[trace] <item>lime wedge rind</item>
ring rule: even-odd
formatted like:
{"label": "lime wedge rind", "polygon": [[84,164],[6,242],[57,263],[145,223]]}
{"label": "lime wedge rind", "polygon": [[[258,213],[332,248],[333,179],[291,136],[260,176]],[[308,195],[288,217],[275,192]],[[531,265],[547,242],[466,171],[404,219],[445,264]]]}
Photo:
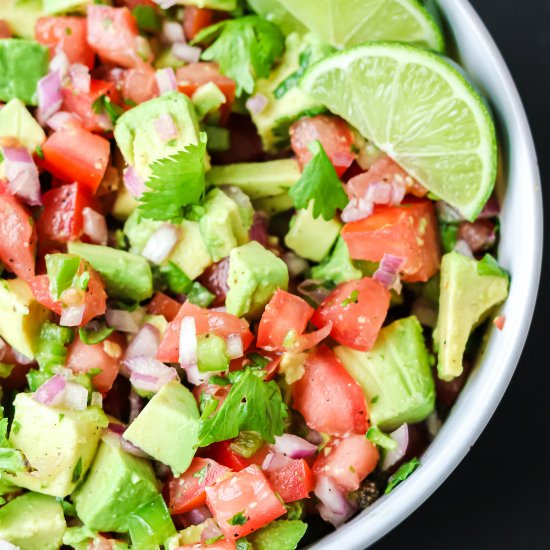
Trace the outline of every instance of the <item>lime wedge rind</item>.
{"label": "lime wedge rind", "polygon": [[345,119],[367,138],[371,140],[432,192],[459,210],[466,219],[474,220],[491,194],[495,184],[497,169],[497,143],[495,126],[485,101],[463,75],[440,55],[411,45],[394,42],[369,42],[331,55],[310,67],[301,81],[302,88],[326,106],[329,110]]}

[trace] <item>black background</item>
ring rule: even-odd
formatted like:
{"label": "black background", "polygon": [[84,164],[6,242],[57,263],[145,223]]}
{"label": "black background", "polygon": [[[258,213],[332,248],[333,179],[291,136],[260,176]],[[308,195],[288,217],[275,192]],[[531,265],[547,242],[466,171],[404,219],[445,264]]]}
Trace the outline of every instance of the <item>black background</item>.
{"label": "black background", "polygon": [[[550,435],[550,392],[549,329],[550,293],[543,274],[534,320],[524,353],[510,387],[488,427],[466,458],[439,490],[417,511],[387,537],[374,546],[375,550],[418,549],[428,550],[499,549],[550,550],[550,461],[548,439]],[[550,192],[544,186],[545,175],[550,174],[550,0],[470,0],[488,27],[508,64],[524,102],[536,143],[544,193],[548,202]],[[548,257],[542,272],[548,274]]]}

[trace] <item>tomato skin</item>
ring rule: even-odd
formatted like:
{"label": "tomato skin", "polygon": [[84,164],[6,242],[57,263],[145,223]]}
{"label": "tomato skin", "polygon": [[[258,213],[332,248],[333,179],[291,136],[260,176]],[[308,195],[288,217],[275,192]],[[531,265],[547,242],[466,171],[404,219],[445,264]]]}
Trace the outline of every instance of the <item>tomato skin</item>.
{"label": "tomato skin", "polygon": [[206,500],[206,495],[205,490],[207,486],[211,486],[230,472],[229,468],[215,462],[214,460],[195,457],[192,462],[187,471],[178,477],[170,477],[165,485],[165,489],[168,500],[168,504],[171,514],[178,514],[190,511],[205,504]]}
{"label": "tomato skin", "polygon": [[72,182],[77,181],[86,186],[92,194],[96,191],[105,173],[109,162],[110,152],[110,145],[109,141],[78,126],[72,125],[51,134],[43,145],[42,149],[44,156],[43,166],[55,176],[63,181]]}
{"label": "tomato skin", "polygon": [[177,315],[181,307],[181,304],[172,298],[161,292],[157,292],[147,307],[147,313],[155,315],[163,315],[169,323],[171,322]]}
{"label": "tomato skin", "polygon": [[89,46],[87,42],[87,23],[86,18],[74,16],[59,16],[55,17],[42,17],[37,20],[35,28],[36,41],[50,48],[52,58],[59,48],[63,51],[71,64],[78,63],[85,65],[90,69],[94,68],[95,57],[95,53]]}
{"label": "tomato skin", "polygon": [[281,497],[285,503],[289,503],[309,497],[309,494],[313,491],[315,484],[315,477],[308,463],[303,459],[298,459],[278,470],[266,473],[270,483],[274,489]]}
{"label": "tomato skin", "polygon": [[213,10],[204,8],[198,8],[194,6],[188,6],[185,8],[184,15],[183,26],[186,39],[191,40],[203,29],[213,24],[214,23],[215,13]]}
{"label": "tomato skin", "polygon": [[122,82],[122,93],[124,100],[140,104],[153,98],[159,95],[158,87],[155,76],[155,72],[150,66],[144,65],[138,68],[134,68],[124,71]]}
{"label": "tomato skin", "polygon": [[124,343],[124,337],[118,333],[114,333],[101,343],[88,345],[83,343],[77,334],[68,351],[67,363],[67,367],[76,373],[84,373],[94,369],[101,369],[101,372],[92,377],[92,381],[97,390],[104,395],[110,391],[119,372],[123,357]]}
{"label": "tomato skin", "polygon": [[234,471],[240,471],[252,465],[261,466],[270,449],[265,445],[255,454],[251,458],[246,458],[232,451],[230,447],[233,440],[224,441],[215,443],[208,446],[205,454],[220,464]]}
{"label": "tomato skin", "polygon": [[197,335],[204,334],[211,332],[222,338],[226,338],[232,334],[240,334],[243,342],[243,349],[246,350],[253,340],[253,335],[249,329],[248,322],[228,313],[213,311],[201,308],[186,301],[181,307],[177,315],[169,325],[160,344],[157,357],[160,361],[167,362],[179,362],[179,337],[182,319],[187,316],[192,316],[195,320],[195,326]]}
{"label": "tomato skin", "polygon": [[365,434],[368,428],[368,410],[365,397],[359,385],[349,374],[335,355],[327,346],[322,345],[315,352],[310,354],[304,366],[305,370],[304,376],[293,385],[293,408],[302,414],[308,427],[315,430],[337,436],[353,433]]}
{"label": "tomato skin", "polygon": [[12,33],[9,24],[4,19],[0,19],[0,38],[10,38],[12,37]]}
{"label": "tomato skin", "polygon": [[[286,509],[273,492],[266,478],[258,466],[250,466],[241,471],[234,473],[228,478],[206,489],[207,504],[222,532],[228,540],[234,541],[249,534],[286,513]],[[243,513],[246,519],[245,525],[230,525],[229,520],[239,513]]]}
{"label": "tomato skin", "polygon": [[363,435],[352,434],[342,439],[335,439],[331,440],[317,458],[313,465],[313,473],[317,476],[330,476],[343,491],[353,491],[359,489],[360,484],[376,467],[380,457],[376,446]]}
{"label": "tomato skin", "polygon": [[440,250],[438,238],[437,222],[432,201],[412,198],[398,206],[375,205],[372,215],[362,220],[346,224],[342,230],[342,236],[346,242],[352,258],[379,262],[385,254],[392,254],[406,259],[402,272],[402,279],[407,282],[425,282],[439,270],[440,260]]}
{"label": "tomato skin", "polygon": [[302,168],[307,164],[312,157],[312,153],[308,150],[308,145],[315,140],[319,140],[332,163],[339,177],[350,167],[356,156],[352,151],[354,137],[350,128],[344,120],[336,116],[318,115],[313,117],[304,117],[295,122],[290,129],[291,146]]}
{"label": "tomato skin", "polygon": [[0,259],[5,266],[16,275],[26,280],[34,276],[35,272],[36,258],[37,231],[31,215],[15,196],[0,190]]}
{"label": "tomato skin", "polygon": [[83,221],[82,210],[87,207],[97,210],[98,206],[90,194],[87,187],[80,183],[76,182],[51,189],[43,195],[43,210],[37,222],[37,230],[40,244],[66,243],[80,238],[83,231]]}
{"label": "tomato skin", "polygon": [[331,292],[315,311],[311,320],[316,327],[322,327],[332,322],[331,337],[339,343],[361,351],[367,351],[372,348],[388,312],[390,301],[390,293],[383,285],[371,278],[365,277],[361,279],[341,284]]}
{"label": "tomato skin", "polygon": [[203,85],[212,82],[219,88],[226,98],[226,103],[221,106],[221,122],[226,123],[231,112],[231,107],[235,99],[236,83],[230,78],[221,74],[216,63],[206,62],[200,62],[196,63],[192,63],[177,69],[176,76],[179,91],[190,97],[191,97],[196,90]]}

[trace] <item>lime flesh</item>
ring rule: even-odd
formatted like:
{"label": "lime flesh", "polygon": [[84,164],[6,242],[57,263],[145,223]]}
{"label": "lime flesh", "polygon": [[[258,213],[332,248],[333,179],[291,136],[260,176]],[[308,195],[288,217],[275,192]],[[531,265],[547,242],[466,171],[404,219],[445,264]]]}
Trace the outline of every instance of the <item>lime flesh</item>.
{"label": "lime flesh", "polygon": [[440,29],[428,11],[416,0],[278,0],[290,13],[324,41],[338,48],[356,45],[366,41],[383,40],[393,40],[413,43],[439,51],[444,50],[444,41]]}
{"label": "lime flesh", "polygon": [[454,67],[441,56],[414,46],[388,42],[384,43],[368,43],[328,57],[311,67],[302,80],[302,87],[331,111],[345,119],[365,137],[372,141],[433,193],[457,209],[467,220],[474,220],[491,194],[496,179],[497,151],[495,128],[487,108],[481,97]]}

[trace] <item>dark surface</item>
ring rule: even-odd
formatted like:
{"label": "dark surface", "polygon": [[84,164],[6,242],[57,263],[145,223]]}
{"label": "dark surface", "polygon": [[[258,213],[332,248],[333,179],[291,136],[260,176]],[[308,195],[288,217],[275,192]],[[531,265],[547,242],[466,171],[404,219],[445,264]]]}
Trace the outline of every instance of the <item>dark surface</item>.
{"label": "dark surface", "polygon": [[[512,382],[492,421],[466,458],[439,490],[415,513],[383,540],[374,546],[375,550],[415,549],[460,550],[464,549],[505,550],[511,549],[550,550],[550,472],[547,441],[550,433],[550,363],[547,358],[548,326],[547,314],[550,308],[550,288],[543,277],[533,324],[522,358]],[[550,173],[550,0],[470,0],[488,27],[508,64],[523,99],[536,144],[547,205],[550,192],[544,183]],[[542,270],[548,274],[548,256]]]}

